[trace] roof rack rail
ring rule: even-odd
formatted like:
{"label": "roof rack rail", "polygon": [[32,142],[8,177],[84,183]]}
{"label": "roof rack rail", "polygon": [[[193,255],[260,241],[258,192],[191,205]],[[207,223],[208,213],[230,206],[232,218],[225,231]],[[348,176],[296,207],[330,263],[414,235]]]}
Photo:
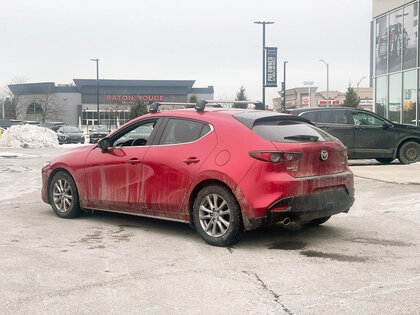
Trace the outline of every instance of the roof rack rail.
{"label": "roof rack rail", "polygon": [[195,103],[170,102],[155,102],[150,105],[149,110],[150,113],[154,113],[158,112],[161,105],[176,106],[184,106],[184,108],[190,108],[194,107],[199,112],[203,111],[207,105],[214,107],[223,108],[222,104],[254,104],[256,109],[264,109],[263,104],[259,101],[228,101],[210,100],[206,100],[202,99]]}
{"label": "roof rack rail", "polygon": [[[265,109],[261,101],[229,101],[211,100],[201,100],[199,101],[201,102],[197,102],[196,109],[198,110],[197,108],[199,103],[202,107],[204,111],[205,105],[210,104],[220,105],[223,104],[253,104],[255,105],[255,109],[259,109],[263,110]],[[200,103],[204,103],[204,105],[203,105]]]}

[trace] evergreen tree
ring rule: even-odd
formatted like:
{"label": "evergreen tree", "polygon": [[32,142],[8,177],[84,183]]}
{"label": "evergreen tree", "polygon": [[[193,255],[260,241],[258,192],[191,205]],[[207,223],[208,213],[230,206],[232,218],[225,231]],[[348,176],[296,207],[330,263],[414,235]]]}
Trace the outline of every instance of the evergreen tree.
{"label": "evergreen tree", "polygon": [[359,104],[360,100],[358,96],[353,88],[349,86],[347,90],[343,104],[344,107],[350,107],[357,108]]}
{"label": "evergreen tree", "polygon": [[189,101],[187,102],[192,103],[197,103],[198,99],[196,95],[194,94],[193,94],[189,97]]}
{"label": "evergreen tree", "polygon": [[148,109],[146,104],[145,102],[138,99],[137,98],[136,102],[131,105],[129,115],[129,119],[131,120],[140,116],[144,115],[148,113]]}
{"label": "evergreen tree", "polygon": [[[236,94],[236,96],[235,100],[238,101],[247,101],[248,99],[245,92],[245,89],[242,85],[240,89]],[[248,106],[248,104],[235,104],[234,103],[233,108],[241,108],[246,109]]]}

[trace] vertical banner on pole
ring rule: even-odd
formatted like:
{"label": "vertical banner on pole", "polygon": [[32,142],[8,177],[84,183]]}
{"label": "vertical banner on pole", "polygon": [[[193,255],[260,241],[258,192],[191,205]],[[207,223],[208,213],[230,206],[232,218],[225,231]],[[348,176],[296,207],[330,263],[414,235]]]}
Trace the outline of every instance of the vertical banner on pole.
{"label": "vertical banner on pole", "polygon": [[265,48],[266,58],[266,63],[265,67],[266,71],[265,83],[265,87],[277,87],[277,47],[267,47]]}

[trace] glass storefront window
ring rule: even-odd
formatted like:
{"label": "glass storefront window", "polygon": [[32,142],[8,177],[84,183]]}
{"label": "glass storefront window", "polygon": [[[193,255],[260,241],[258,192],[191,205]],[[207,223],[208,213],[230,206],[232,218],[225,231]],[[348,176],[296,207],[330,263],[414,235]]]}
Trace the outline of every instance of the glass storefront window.
{"label": "glass storefront window", "polygon": [[398,73],[389,76],[389,96],[388,115],[388,119],[394,122],[400,123],[401,104],[402,98],[402,73]]}
{"label": "glass storefront window", "polygon": [[403,9],[404,15],[403,33],[400,35],[401,47],[401,51],[403,59],[403,69],[407,69],[416,67],[417,51],[418,27],[418,3],[413,4],[408,6]]}
{"label": "glass storefront window", "polygon": [[401,70],[401,60],[402,48],[404,40],[404,36],[406,36],[406,32],[403,28],[403,13],[402,9],[392,12],[389,16],[388,39],[388,73],[393,72]]}
{"label": "glass storefront window", "polygon": [[376,99],[375,104],[375,113],[383,117],[386,117],[386,109],[388,92],[387,85],[387,76],[384,76],[376,78],[375,88],[376,92],[375,99]]}
{"label": "glass storefront window", "polygon": [[409,71],[403,73],[403,107],[402,124],[415,124],[416,117],[417,99],[417,71],[413,70]]}
{"label": "glass storefront window", "polygon": [[376,36],[376,44],[375,63],[376,75],[386,74],[387,68],[387,29],[387,15],[377,19],[376,22],[375,32]]}

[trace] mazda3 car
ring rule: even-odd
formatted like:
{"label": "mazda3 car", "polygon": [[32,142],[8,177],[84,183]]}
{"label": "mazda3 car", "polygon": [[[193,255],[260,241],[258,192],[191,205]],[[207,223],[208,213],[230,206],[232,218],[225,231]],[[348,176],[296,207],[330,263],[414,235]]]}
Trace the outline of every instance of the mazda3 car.
{"label": "mazda3 car", "polygon": [[225,109],[214,108],[202,110],[187,109],[157,112],[148,114],[131,121],[101,140],[97,145],[84,146],[72,149],[48,161],[42,169],[42,199],[51,206],[56,215],[62,218],[73,218],[79,216],[85,208],[179,221],[191,224],[205,241],[215,246],[228,246],[238,241],[245,230],[250,230],[267,224],[296,222],[301,224],[318,225],[327,221],[332,215],[348,212],[354,201],[353,175],[348,166],[346,147],[338,140],[315,126],[305,118],[284,114],[255,110]]}

